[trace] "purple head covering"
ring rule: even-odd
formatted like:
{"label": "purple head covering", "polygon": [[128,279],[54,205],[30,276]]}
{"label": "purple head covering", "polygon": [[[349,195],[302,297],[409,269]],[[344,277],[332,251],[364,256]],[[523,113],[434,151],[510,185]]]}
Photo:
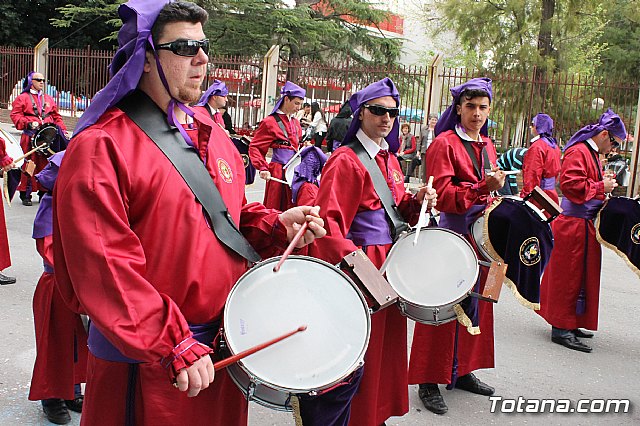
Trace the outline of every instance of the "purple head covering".
{"label": "purple head covering", "polygon": [[542,113],[538,113],[532,120],[532,124],[536,130],[541,139],[543,139],[548,142],[548,144],[554,148],[557,146],[557,141],[552,136],[554,123],[552,119],[549,115]]}
{"label": "purple head covering", "polygon": [[[448,130],[454,130],[456,125],[461,122],[456,110],[456,106],[459,102],[462,94],[466,91],[471,90],[481,90],[487,93],[491,102],[492,99],[492,81],[488,78],[474,78],[460,85],[450,89],[450,91],[453,97],[453,102],[442,114],[436,125],[434,132],[436,136]],[[480,134],[488,137],[488,119],[481,129]]]}
{"label": "purple head covering", "polygon": [[301,162],[295,169],[292,185],[292,198],[296,203],[297,197],[297,193],[304,182],[309,182],[318,185],[318,178],[327,160],[327,156],[322,151],[322,150],[314,146],[310,146],[305,148],[300,152]]}
{"label": "purple head covering", "polygon": [[225,83],[219,80],[215,79],[212,84],[204,93],[196,105],[203,106],[207,104],[211,96],[227,96],[229,92],[227,88]]}
{"label": "purple head covering", "polygon": [[118,12],[123,23],[118,35],[119,46],[109,67],[111,78],[107,85],[95,95],[90,105],[79,120],[74,133],[76,134],[97,121],[106,110],[115,105],[122,99],[136,88],[142,75],[146,52],[146,46],[154,23],[163,7],[173,0],[131,0],[119,7]]}
{"label": "purple head covering", "polygon": [[626,128],[620,117],[615,112],[609,108],[600,116],[598,123],[585,126],[573,135],[565,146],[564,151],[576,143],[584,141],[598,134],[604,130],[606,130],[611,134],[623,140],[625,140],[627,136]]}
{"label": "purple head covering", "polygon": [[[400,102],[399,92],[391,79],[387,77],[376,82],[353,94],[349,101],[350,106],[353,112],[353,119],[347,132],[343,140],[345,144],[354,138],[357,132],[360,128],[361,121],[359,117],[362,105],[373,99],[387,96],[391,96],[396,102],[396,106],[399,106]],[[399,121],[397,117],[395,118],[391,132],[385,139],[389,144],[391,152],[397,152],[400,146],[399,139]]]}
{"label": "purple head covering", "polygon": [[304,99],[306,94],[306,90],[295,84],[287,80],[281,90],[280,97],[276,102],[274,107],[270,115],[275,114],[282,104],[285,96],[298,97]]}
{"label": "purple head covering", "polygon": [[27,75],[23,81],[22,90],[21,94],[30,90],[32,85],[32,78],[34,73],[35,75],[35,71],[30,71]]}

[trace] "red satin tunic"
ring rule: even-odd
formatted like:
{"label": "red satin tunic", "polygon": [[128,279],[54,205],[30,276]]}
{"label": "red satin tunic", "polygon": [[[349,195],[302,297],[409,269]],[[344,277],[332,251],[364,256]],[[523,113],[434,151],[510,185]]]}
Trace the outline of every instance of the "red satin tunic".
{"label": "red satin tunic", "polygon": [[[523,175],[523,187],[520,196],[523,197],[527,195],[533,190],[535,186],[540,186],[541,178],[557,178],[560,171],[560,163],[561,153],[559,147],[553,148],[541,139],[537,139],[529,148],[525,154],[522,167]],[[559,201],[557,191],[554,189],[543,190],[557,203]]]}

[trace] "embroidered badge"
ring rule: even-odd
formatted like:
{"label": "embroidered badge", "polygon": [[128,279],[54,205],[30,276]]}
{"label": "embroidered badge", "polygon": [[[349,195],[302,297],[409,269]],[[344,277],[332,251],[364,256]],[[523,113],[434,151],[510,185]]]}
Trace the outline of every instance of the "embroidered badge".
{"label": "embroidered badge", "polygon": [[531,266],[537,264],[541,259],[539,240],[535,237],[530,237],[523,242],[520,248],[519,256],[522,263],[527,266]]}
{"label": "embroidered badge", "polygon": [[634,225],[631,230],[631,239],[634,244],[640,244],[640,223],[639,223],[635,225]]}
{"label": "embroidered badge", "polygon": [[396,184],[403,183],[404,181],[399,171],[395,170],[393,172],[393,177],[394,181]]}
{"label": "embroidered badge", "polygon": [[249,166],[250,162],[249,156],[246,154],[241,154],[241,155],[245,169],[246,168]]}
{"label": "embroidered badge", "polygon": [[217,158],[217,163],[219,174],[223,181],[229,184],[233,182],[233,173],[231,168],[227,162],[223,159],[221,158]]}

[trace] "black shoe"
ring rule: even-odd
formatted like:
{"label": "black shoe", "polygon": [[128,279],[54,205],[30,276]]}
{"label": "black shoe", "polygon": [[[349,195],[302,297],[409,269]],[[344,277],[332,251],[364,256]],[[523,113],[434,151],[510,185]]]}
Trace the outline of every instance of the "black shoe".
{"label": "black shoe", "polygon": [[79,395],[73,400],[65,400],[65,405],[66,403],[67,408],[75,412],[80,413],[82,412],[83,402],[84,397],[83,395]]}
{"label": "black shoe", "polygon": [[575,337],[582,338],[593,338],[594,335],[595,334],[588,331],[579,329],[580,328],[577,328],[573,330],[572,331],[575,336]]}
{"label": "black shoe", "polygon": [[22,200],[22,204],[25,206],[32,206],[32,202],[31,199],[28,199],[26,198]]}
{"label": "black shoe", "polygon": [[579,340],[573,335],[566,337],[552,337],[552,342],[559,344],[566,347],[570,349],[588,353],[592,352],[592,348],[589,346],[583,343]]}
{"label": "black shoe", "polygon": [[16,282],[16,278],[7,276],[0,272],[0,285],[4,285],[17,283]]}
{"label": "black shoe", "polygon": [[441,415],[447,412],[448,408],[440,392],[437,384],[428,383],[419,385],[419,397],[426,409],[436,414]]}
{"label": "black shoe", "polygon": [[49,421],[54,424],[63,425],[67,424],[71,421],[71,417],[65,404],[62,399],[57,400],[55,399],[43,401],[43,409],[44,413]]}
{"label": "black shoe", "polygon": [[465,375],[458,378],[456,382],[455,387],[456,388],[468,391],[477,394],[488,396],[493,395],[495,391],[495,389],[479,380],[473,373],[470,373]]}

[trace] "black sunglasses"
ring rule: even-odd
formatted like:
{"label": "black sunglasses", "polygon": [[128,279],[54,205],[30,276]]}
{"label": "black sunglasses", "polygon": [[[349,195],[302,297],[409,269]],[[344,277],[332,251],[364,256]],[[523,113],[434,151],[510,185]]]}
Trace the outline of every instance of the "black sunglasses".
{"label": "black sunglasses", "polygon": [[204,39],[202,40],[178,40],[167,43],[160,44],[156,45],[156,49],[163,50],[170,50],[175,54],[180,56],[191,57],[195,57],[198,53],[199,49],[202,49],[205,54],[208,54],[209,50],[209,39]]}
{"label": "black sunglasses", "polygon": [[391,118],[394,118],[398,116],[400,111],[398,107],[389,108],[379,105],[374,105],[364,104],[364,108],[368,109],[373,115],[379,116],[383,116],[388,113]]}
{"label": "black sunglasses", "polygon": [[610,135],[609,136],[610,142],[612,146],[614,149],[619,147],[620,145],[620,143],[614,139],[615,138]]}
{"label": "black sunglasses", "polygon": [[47,81],[43,78],[32,78],[32,81],[43,82]]}

